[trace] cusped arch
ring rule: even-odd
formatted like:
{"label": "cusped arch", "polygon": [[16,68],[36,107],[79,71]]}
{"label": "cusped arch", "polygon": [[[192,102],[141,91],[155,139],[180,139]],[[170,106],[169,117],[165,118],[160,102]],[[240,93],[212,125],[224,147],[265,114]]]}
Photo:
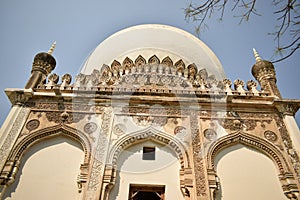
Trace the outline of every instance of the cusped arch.
{"label": "cusped arch", "polygon": [[28,148],[33,145],[43,140],[45,140],[52,137],[59,136],[65,136],[79,143],[82,147],[84,151],[84,164],[88,164],[90,160],[91,152],[91,144],[88,138],[85,134],[78,130],[65,125],[55,125],[57,126],[48,127],[44,129],[42,129],[32,133],[24,138],[16,145],[12,151],[12,152],[9,157],[9,160],[20,160],[23,155]]}
{"label": "cusped arch", "polygon": [[223,150],[229,147],[237,144],[241,144],[255,149],[262,153],[271,159],[275,164],[278,170],[282,175],[289,172],[289,168],[285,159],[279,150],[279,149],[269,142],[253,135],[248,134],[241,132],[236,132],[238,133],[230,134],[228,135],[223,137],[218,140],[209,148],[208,153],[208,168],[214,171],[216,170],[214,164],[215,159],[218,153],[219,153]]}
{"label": "cusped arch", "polygon": [[118,158],[123,151],[129,147],[133,145],[144,141],[151,140],[162,144],[167,145],[175,152],[177,156],[180,161],[181,169],[190,167],[189,159],[188,154],[183,144],[173,136],[169,134],[159,131],[151,127],[148,128],[137,132],[136,132],[128,134],[117,141],[110,150],[108,164],[116,165],[117,163]]}

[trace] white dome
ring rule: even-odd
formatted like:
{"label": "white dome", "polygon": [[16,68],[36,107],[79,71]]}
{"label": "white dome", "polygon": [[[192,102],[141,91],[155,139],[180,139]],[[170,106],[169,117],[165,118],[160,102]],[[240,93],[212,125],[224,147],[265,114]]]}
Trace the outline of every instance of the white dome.
{"label": "white dome", "polygon": [[225,74],[222,65],[214,53],[200,40],[191,34],[187,32],[177,28],[165,25],[148,24],[146,25],[140,25],[131,27],[120,31],[112,35],[98,45],[86,61],[81,71],[84,74],[90,74],[95,69],[100,69],[103,64],[110,65],[115,60],[122,62],[127,57],[134,60],[140,55],[147,59],[154,55],[156,55],[161,60],[168,56],[175,62],[182,59],[186,65],[195,63],[198,69],[206,69],[209,75],[214,74],[218,80],[225,78]]}

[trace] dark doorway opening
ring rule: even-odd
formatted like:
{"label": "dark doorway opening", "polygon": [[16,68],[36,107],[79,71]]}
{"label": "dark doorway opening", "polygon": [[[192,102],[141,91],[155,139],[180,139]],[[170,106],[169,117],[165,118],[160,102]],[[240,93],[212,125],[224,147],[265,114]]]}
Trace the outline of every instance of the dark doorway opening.
{"label": "dark doorway opening", "polygon": [[155,185],[142,185],[130,184],[129,196],[129,200],[164,200],[165,188],[165,186]]}

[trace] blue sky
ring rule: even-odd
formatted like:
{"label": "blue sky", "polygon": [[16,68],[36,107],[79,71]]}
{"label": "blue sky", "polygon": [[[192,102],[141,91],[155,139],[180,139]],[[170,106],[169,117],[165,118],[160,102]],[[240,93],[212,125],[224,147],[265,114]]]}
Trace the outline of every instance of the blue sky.
{"label": "blue sky", "polygon": [[[140,24],[154,23],[171,25],[185,30],[193,34],[196,24],[186,22],[184,18],[184,9],[190,2],[185,0],[154,0],[150,1],[138,0],[123,1],[119,0],[110,1],[96,0],[54,0],[50,1],[38,0],[17,1],[13,0],[0,0],[0,65],[1,69],[0,78],[0,124],[2,124],[11,106],[4,92],[4,88],[23,88],[29,78],[33,57],[39,52],[48,50],[53,41],[57,41],[57,47],[54,53],[57,63],[56,68],[54,72],[61,76],[66,73],[70,73],[75,77],[87,57],[99,43],[112,34],[127,27]],[[229,6],[225,15],[225,19],[221,22],[214,18],[208,21],[210,27],[201,34],[200,39],[213,50],[221,62],[228,77],[232,82],[236,79],[241,79],[246,82],[253,78],[251,74],[251,68],[255,61],[251,48],[255,47],[263,59],[269,60],[274,53],[275,41],[268,33],[274,30],[276,20],[272,14],[271,1],[259,1],[257,7],[262,16],[253,16],[249,22],[239,25],[239,19],[233,17]],[[300,70],[300,52],[296,52],[293,57],[275,65],[277,72],[277,82],[283,98],[300,99],[300,93],[298,88],[300,84],[299,74]],[[298,112],[297,121],[300,125],[300,116]]]}

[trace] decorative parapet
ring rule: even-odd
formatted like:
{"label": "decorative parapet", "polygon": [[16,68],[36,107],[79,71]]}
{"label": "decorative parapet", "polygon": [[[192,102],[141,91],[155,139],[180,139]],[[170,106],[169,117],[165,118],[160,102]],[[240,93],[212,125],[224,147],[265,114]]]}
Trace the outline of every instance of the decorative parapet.
{"label": "decorative parapet", "polygon": [[181,59],[174,63],[169,57],[165,57],[161,62],[155,54],[147,60],[140,55],[134,61],[127,57],[122,63],[116,60],[112,62],[111,66],[105,65],[104,64],[100,70],[95,69],[91,74],[78,74],[75,78],[75,82],[71,84],[72,77],[69,73],[62,76],[62,80],[60,84],[58,84],[59,77],[55,74],[50,74],[48,77],[48,83],[38,85],[37,89],[46,90],[76,91],[113,92],[131,93],[135,92],[142,93],[161,94],[176,93],[174,94],[219,95],[252,96],[260,96],[264,97],[269,96],[269,92],[263,91],[258,91],[257,87],[257,83],[252,80],[247,82],[247,91],[244,87],[244,82],[241,80],[234,80],[234,90],[231,86],[231,81],[227,79],[221,80],[217,80],[214,75],[209,75],[205,69],[198,70],[197,66],[193,64],[186,65]]}

